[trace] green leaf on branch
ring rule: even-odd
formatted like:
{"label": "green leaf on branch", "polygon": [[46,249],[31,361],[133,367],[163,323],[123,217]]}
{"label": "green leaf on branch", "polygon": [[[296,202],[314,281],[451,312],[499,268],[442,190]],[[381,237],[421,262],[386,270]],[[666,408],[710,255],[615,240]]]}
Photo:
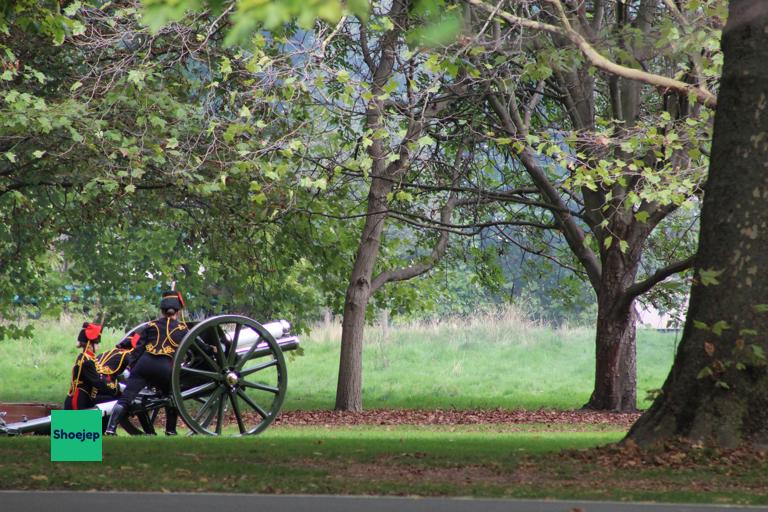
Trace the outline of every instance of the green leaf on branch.
{"label": "green leaf on branch", "polygon": [[369,9],[369,4],[368,0],[347,0],[346,4],[351,12],[365,21],[368,19]]}
{"label": "green leaf on branch", "polygon": [[401,190],[399,190],[395,195],[395,199],[398,201],[405,202],[409,202],[413,200],[413,195],[408,192]]}
{"label": "green leaf on branch", "polygon": [[74,16],[77,12],[82,6],[82,5],[81,1],[77,0],[76,0],[66,7],[63,11],[65,15],[70,17]]}
{"label": "green leaf on branch", "polygon": [[646,223],[649,217],[649,213],[646,211],[638,211],[634,216],[637,221],[642,223]]}
{"label": "green leaf on branch", "polygon": [[413,46],[439,47],[454,42],[461,29],[462,19],[458,13],[448,13],[441,19],[434,21],[427,21],[426,25],[410,32],[407,37],[408,43]]}
{"label": "green leaf on branch", "polygon": [[340,83],[344,84],[350,81],[350,73],[346,70],[341,70],[337,72],[336,76],[336,80]]}
{"label": "green leaf on branch", "polygon": [[133,83],[140,89],[142,89],[144,85],[144,81],[146,77],[146,72],[139,70],[130,70],[128,74],[128,81]]}
{"label": "green leaf on branch", "polygon": [[225,79],[231,74],[233,70],[231,64],[231,60],[226,56],[221,59],[219,70],[224,78]]}
{"label": "green leaf on branch", "polygon": [[728,330],[732,327],[726,322],[727,321],[721,320],[717,322],[712,326],[712,331],[715,335],[720,336],[724,330]]}
{"label": "green leaf on branch", "polygon": [[700,281],[703,286],[715,285],[719,285],[718,277],[725,271],[721,270],[709,269],[705,270],[703,269],[699,271]]}
{"label": "green leaf on branch", "polygon": [[434,141],[430,136],[426,135],[418,139],[417,144],[420,148],[421,147],[427,146],[433,143]]}
{"label": "green leaf on branch", "polygon": [[698,329],[707,330],[711,329],[707,326],[709,325],[704,322],[702,322],[697,320],[693,320],[694,327]]}

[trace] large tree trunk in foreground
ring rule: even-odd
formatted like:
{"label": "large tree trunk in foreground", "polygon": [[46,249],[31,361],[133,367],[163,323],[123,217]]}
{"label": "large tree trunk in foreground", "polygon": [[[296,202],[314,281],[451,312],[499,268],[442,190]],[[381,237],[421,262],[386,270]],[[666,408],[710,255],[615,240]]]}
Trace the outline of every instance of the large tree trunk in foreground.
{"label": "large tree trunk in foreground", "polygon": [[768,444],[768,378],[764,353],[768,351],[768,244],[768,70],[764,63],[768,60],[768,2],[748,0],[730,0],[728,21],[723,36],[724,67],[715,121],[711,162],[702,213],[700,241],[696,261],[697,279],[692,290],[688,315],[678,353],[661,395],[631,429],[627,438],[648,446],[674,437],[685,437],[725,447],[732,447],[743,443]]}

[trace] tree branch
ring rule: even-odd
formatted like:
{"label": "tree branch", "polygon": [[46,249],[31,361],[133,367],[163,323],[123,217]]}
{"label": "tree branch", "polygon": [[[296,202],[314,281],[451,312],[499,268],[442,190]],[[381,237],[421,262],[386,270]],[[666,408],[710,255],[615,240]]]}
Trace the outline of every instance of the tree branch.
{"label": "tree branch", "polygon": [[[371,294],[375,293],[380,287],[389,282],[408,280],[423,274],[430,270],[440,261],[447,251],[450,233],[447,231],[441,231],[437,242],[433,248],[429,257],[418,263],[403,268],[384,271],[380,273],[372,279],[371,286]],[[449,223],[458,198],[457,194],[452,191],[445,205],[441,208],[440,217],[440,223]],[[457,170],[453,178],[454,185],[460,172]],[[461,151],[457,151],[457,161],[460,157]]]}
{"label": "tree branch", "polygon": [[[546,224],[539,222],[519,220],[505,221],[500,221],[474,222],[466,224],[453,224],[435,220],[427,217],[411,213],[388,210],[389,216],[413,226],[423,228],[438,230],[468,236],[478,234],[484,229],[491,227],[506,226],[529,227],[546,230],[558,230],[559,226],[552,224]],[[471,232],[463,231],[469,228],[473,229]]]}
{"label": "tree branch", "polygon": [[574,273],[584,279],[585,275],[585,270],[574,267],[563,262],[554,256],[547,254],[542,250],[537,250],[522,244],[517,241],[502,230],[496,230],[498,234],[508,242],[516,246],[525,252],[536,256],[544,258],[553,262],[559,266]]}
{"label": "tree branch", "polygon": [[[693,95],[699,102],[710,108],[715,109],[717,102],[717,97],[705,88],[696,86],[677,80],[617,64],[603,56],[580,34],[575,30],[554,25],[516,16],[499,9],[495,14],[509,23],[534,30],[545,31],[565,38],[578,47],[591,63],[597,68],[612,74],[631,80],[642,82],[653,86]],[[465,0],[466,2],[490,13],[496,9],[492,6],[488,5],[483,0]]]}
{"label": "tree branch", "polygon": [[[531,148],[526,146],[517,156],[527,171],[536,186],[541,192],[543,197],[559,209],[551,210],[569,246],[584,267],[591,284],[596,291],[600,288],[600,278],[602,271],[602,267],[594,252],[585,245],[585,234],[568,211],[569,210],[555,187],[546,175],[545,171],[541,167],[535,153]],[[508,134],[514,135],[517,131],[512,118],[496,95],[490,92],[488,96],[492,107]]]}
{"label": "tree branch", "polygon": [[658,270],[653,274],[641,282],[636,283],[629,287],[623,295],[620,306],[625,306],[637,297],[645,293],[658,283],[675,274],[691,268],[695,260],[695,256],[678,261]]}

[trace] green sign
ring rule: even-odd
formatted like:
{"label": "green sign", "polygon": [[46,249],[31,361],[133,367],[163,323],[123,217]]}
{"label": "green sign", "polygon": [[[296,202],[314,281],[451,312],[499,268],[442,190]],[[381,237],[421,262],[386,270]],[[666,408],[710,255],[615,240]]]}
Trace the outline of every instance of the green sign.
{"label": "green sign", "polygon": [[53,410],[51,420],[51,461],[102,461],[102,414],[100,410]]}

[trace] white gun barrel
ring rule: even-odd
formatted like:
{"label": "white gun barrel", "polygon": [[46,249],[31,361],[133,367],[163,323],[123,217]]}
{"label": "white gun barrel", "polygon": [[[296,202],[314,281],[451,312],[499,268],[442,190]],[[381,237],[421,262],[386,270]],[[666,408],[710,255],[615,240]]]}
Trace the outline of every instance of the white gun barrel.
{"label": "white gun barrel", "polygon": [[[263,327],[277,340],[284,337],[284,335],[290,331],[291,326],[289,322],[285,320],[279,320],[263,324]],[[240,348],[248,348],[260,339],[259,334],[254,330],[246,326],[244,326],[239,335],[238,340],[238,352]],[[231,342],[234,337],[234,331],[230,331],[226,333],[227,337]]]}

